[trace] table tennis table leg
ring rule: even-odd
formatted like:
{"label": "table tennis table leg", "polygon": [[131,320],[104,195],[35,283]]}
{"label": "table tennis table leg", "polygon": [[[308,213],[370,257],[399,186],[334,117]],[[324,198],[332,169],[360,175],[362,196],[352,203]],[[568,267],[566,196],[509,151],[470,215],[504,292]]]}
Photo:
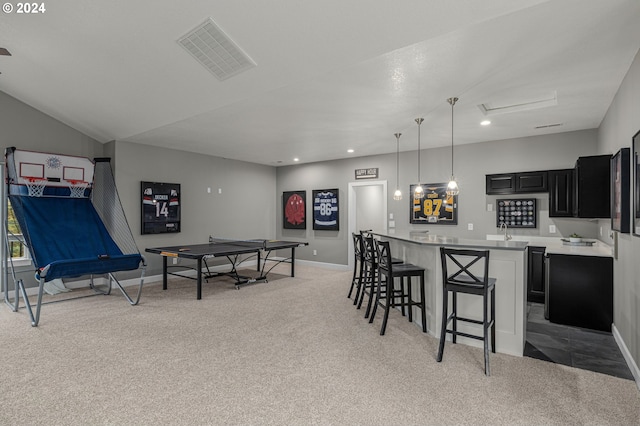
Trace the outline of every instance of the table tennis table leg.
{"label": "table tennis table leg", "polygon": [[202,257],[197,258],[197,300],[201,300],[202,278]]}
{"label": "table tennis table leg", "polygon": [[294,271],[295,259],[295,247],[292,247],[291,250],[291,277],[294,277],[295,273]]}
{"label": "table tennis table leg", "polygon": [[167,270],[168,266],[167,261],[167,256],[162,256],[163,262],[163,290],[167,290]]}

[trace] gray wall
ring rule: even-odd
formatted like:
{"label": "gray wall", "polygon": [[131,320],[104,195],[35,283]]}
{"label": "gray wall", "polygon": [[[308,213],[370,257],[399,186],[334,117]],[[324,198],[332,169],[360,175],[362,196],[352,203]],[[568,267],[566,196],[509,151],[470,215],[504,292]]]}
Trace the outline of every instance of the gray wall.
{"label": "gray wall", "polygon": [[[115,144],[115,178],[122,204],[138,246],[141,251],[148,247],[171,246],[183,244],[206,243],[209,235],[241,239],[260,238],[275,239],[276,208],[275,191],[276,172],[274,167],[265,166],[193,153],[119,141]],[[181,183],[181,232],[174,234],[141,235],[141,181]],[[160,273],[161,261],[159,256],[147,253],[145,257],[149,266],[148,274]]]}
{"label": "gray wall", "polygon": [[0,91],[0,138],[2,148],[14,146],[20,149],[50,152],[57,152],[72,155],[85,156],[91,158],[103,156],[103,145],[95,140],[14,98]]}
{"label": "gray wall", "polygon": [[[640,262],[638,262],[640,250],[640,238],[631,234],[618,234],[618,259],[614,261],[614,323],[628,349],[635,361],[636,365],[640,364],[640,305]],[[598,149],[603,153],[614,153],[623,147],[631,147],[632,136],[640,130],[640,52],[636,57],[609,109],[600,127],[598,135]],[[608,230],[610,226],[610,221],[602,221],[601,225]],[[633,196],[629,194],[632,201]]]}
{"label": "gray wall", "polygon": [[[461,191],[458,200],[458,225],[413,225],[409,223],[409,185],[417,182],[417,159],[415,150],[400,153],[400,187],[403,192],[403,201],[393,201],[393,193],[396,186],[395,153],[391,154],[281,167],[277,169],[278,224],[277,229],[279,238],[293,237],[307,239],[310,243],[309,250],[300,254],[300,258],[322,262],[346,265],[348,261],[348,182],[354,182],[354,169],[379,167],[379,180],[388,180],[388,213],[393,213],[397,232],[413,230],[428,230],[432,233],[443,234],[468,238],[485,238],[486,234],[498,233],[496,226],[495,205],[498,196],[486,196],[485,191],[485,174],[569,168],[573,167],[578,156],[597,154],[597,130],[587,130],[549,135],[465,145],[455,147],[455,172]],[[282,230],[282,191],[307,190],[307,209],[311,208],[311,190],[339,188],[340,198],[340,231],[314,231],[310,223],[310,213],[307,214],[307,230]],[[589,237],[598,237],[600,229],[596,220],[548,218],[548,197],[545,193],[519,196],[523,198],[536,198],[539,211],[537,229],[514,229],[510,231],[513,235],[566,236],[574,232]],[[424,183],[446,182],[450,175],[450,148],[421,150],[421,178]],[[556,224],[557,234],[549,234],[549,224]],[[495,211],[487,211],[487,204],[493,204]],[[317,250],[317,256],[307,257],[313,249]],[[468,223],[473,223],[473,230],[468,230]]]}

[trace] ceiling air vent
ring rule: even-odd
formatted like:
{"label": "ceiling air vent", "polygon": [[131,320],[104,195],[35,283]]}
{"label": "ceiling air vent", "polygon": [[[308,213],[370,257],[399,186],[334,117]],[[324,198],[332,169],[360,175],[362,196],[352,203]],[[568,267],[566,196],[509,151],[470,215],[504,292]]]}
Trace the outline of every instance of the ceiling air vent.
{"label": "ceiling air vent", "polygon": [[509,113],[525,111],[549,107],[557,105],[557,95],[555,91],[534,96],[522,97],[511,97],[505,98],[495,101],[488,102],[478,105],[479,109],[487,116],[492,115]]}
{"label": "ceiling air vent", "polygon": [[220,80],[224,80],[248,69],[255,67],[256,63],[229,37],[215,23],[211,18],[207,18],[203,23],[176,41],[195,58],[199,62]]}
{"label": "ceiling air vent", "polygon": [[552,124],[542,125],[534,127],[534,129],[543,129],[547,128],[558,127],[563,125],[563,123],[554,123],[556,124]]}

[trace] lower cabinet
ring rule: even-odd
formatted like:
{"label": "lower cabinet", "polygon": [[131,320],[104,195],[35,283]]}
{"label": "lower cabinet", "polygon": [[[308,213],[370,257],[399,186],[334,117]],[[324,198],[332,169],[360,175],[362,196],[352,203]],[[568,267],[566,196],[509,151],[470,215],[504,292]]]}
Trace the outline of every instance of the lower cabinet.
{"label": "lower cabinet", "polygon": [[544,257],[545,251],[545,247],[528,246],[528,253],[527,284],[527,302],[544,303],[545,301],[545,261]]}
{"label": "lower cabinet", "polygon": [[551,322],[597,330],[610,332],[613,320],[613,258],[607,257],[568,255],[547,253],[546,258],[546,295],[545,310]]}

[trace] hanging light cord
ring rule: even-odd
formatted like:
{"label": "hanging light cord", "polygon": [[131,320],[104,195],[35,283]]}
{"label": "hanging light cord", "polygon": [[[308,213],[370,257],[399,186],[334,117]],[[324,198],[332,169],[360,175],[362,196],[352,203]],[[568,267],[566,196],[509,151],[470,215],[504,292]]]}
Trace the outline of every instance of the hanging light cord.
{"label": "hanging light cord", "polygon": [[397,141],[396,161],[396,169],[397,173],[396,180],[396,189],[399,189],[399,139],[401,135],[401,133],[395,133],[394,136],[396,137]]}
{"label": "hanging light cord", "polygon": [[451,175],[453,178],[454,174],[454,138],[453,134],[454,128],[454,106],[458,99],[457,97],[452,97],[454,98],[448,98],[448,101],[451,105]]}
{"label": "hanging light cord", "polygon": [[416,118],[415,120],[418,125],[418,151],[417,155],[418,159],[418,185],[422,184],[421,183],[420,174],[420,156],[421,158],[420,151],[421,147],[420,146],[420,135],[421,123],[422,123],[424,119],[422,118]]}

